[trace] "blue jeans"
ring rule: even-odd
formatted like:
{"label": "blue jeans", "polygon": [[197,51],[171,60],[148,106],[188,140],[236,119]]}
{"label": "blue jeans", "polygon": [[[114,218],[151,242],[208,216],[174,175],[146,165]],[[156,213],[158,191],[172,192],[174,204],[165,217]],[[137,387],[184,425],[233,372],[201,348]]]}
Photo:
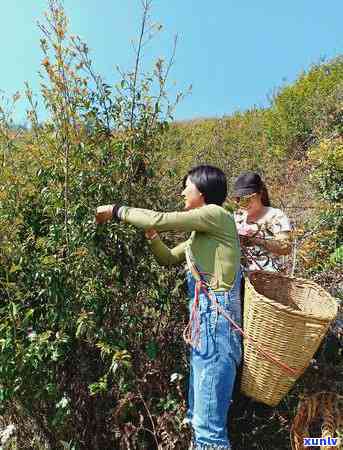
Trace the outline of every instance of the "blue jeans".
{"label": "blue jeans", "polygon": [[[237,370],[242,358],[242,339],[240,333],[235,331],[229,321],[214,309],[211,301],[205,294],[201,293],[199,299],[200,327],[200,345],[198,349],[191,348],[188,408],[187,416],[192,425],[195,439],[193,448],[197,450],[214,449],[230,449],[227,425],[227,416],[232,400],[232,393]],[[242,275],[240,269],[236,276],[234,284],[229,292],[215,292],[217,301],[238,325],[241,325],[241,314],[240,291]],[[195,280],[189,271],[187,277],[191,308],[193,303]]]}

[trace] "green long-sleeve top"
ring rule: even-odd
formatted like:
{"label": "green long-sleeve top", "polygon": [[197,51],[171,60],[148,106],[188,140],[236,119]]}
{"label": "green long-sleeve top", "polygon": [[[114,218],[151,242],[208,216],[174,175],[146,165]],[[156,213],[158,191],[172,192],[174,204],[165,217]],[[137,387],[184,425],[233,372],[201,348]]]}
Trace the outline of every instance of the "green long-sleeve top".
{"label": "green long-sleeve top", "polygon": [[180,263],[185,260],[185,249],[189,246],[197,266],[201,271],[211,275],[206,277],[215,291],[229,290],[232,285],[240,260],[240,251],[239,240],[233,216],[220,206],[213,204],[209,204],[198,208],[183,212],[162,213],[145,209],[126,207],[120,208],[120,217],[123,221],[144,229],[154,229],[159,232],[168,231],[178,231],[191,232],[190,238],[170,250],[159,237],[151,241],[151,248],[158,262],[164,265],[171,265]]}

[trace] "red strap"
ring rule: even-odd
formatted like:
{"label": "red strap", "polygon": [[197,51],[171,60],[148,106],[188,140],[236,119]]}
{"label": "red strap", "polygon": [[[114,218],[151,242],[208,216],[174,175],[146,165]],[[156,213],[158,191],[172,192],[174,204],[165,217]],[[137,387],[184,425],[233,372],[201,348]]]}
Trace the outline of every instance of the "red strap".
{"label": "red strap", "polygon": [[[197,348],[199,347],[200,341],[200,321],[198,308],[199,306],[199,298],[201,287],[201,281],[196,281],[195,288],[194,302],[193,303],[190,316],[190,319],[183,333],[183,337],[186,343]],[[193,328],[193,322],[194,324],[194,331]]]}

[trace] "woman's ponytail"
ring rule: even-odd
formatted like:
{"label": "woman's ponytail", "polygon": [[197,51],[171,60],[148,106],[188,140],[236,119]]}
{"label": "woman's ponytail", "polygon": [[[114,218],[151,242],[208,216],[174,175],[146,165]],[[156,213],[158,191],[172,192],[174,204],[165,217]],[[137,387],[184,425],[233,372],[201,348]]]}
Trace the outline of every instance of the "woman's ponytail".
{"label": "woman's ponytail", "polygon": [[271,205],[269,197],[268,191],[264,182],[261,179],[261,188],[260,192],[261,196],[261,201],[264,206],[268,207],[272,206]]}

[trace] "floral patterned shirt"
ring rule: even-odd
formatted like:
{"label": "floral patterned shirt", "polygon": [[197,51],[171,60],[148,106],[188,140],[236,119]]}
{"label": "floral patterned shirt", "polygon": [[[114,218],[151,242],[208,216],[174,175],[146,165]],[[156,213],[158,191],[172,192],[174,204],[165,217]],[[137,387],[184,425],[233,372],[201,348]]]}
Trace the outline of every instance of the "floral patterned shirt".
{"label": "floral patterned shirt", "polygon": [[[267,207],[265,214],[254,223],[247,223],[247,212],[243,210],[239,210],[234,214],[237,230],[240,235],[251,236],[267,239],[275,239],[275,237],[278,233],[291,231],[291,224],[286,214],[279,209],[270,207]],[[287,259],[285,256],[279,256],[271,253],[261,246],[254,245],[254,246],[243,248],[243,253],[245,256],[243,264],[247,270],[285,271]]]}

